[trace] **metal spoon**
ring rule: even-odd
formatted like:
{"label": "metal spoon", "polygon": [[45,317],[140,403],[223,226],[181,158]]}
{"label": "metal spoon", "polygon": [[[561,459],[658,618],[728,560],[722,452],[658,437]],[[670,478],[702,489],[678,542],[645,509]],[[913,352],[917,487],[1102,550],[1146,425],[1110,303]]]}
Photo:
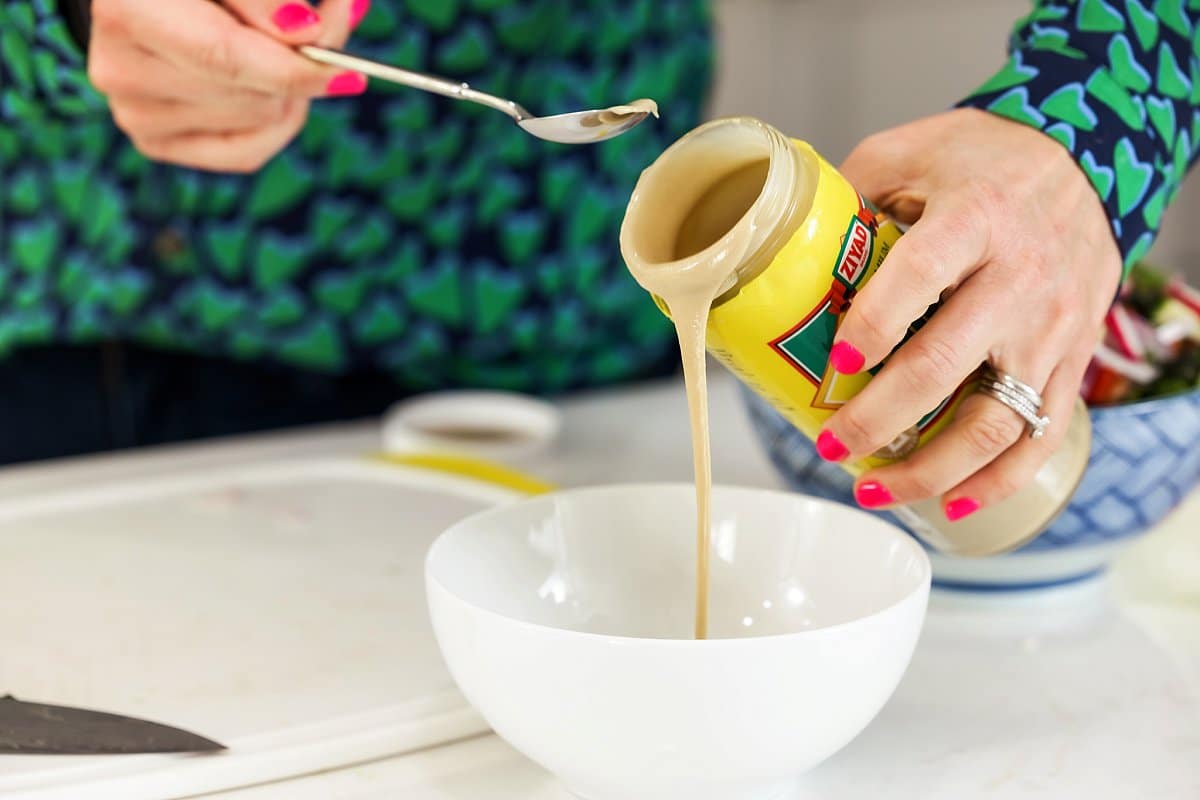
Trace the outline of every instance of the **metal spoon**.
{"label": "metal spoon", "polygon": [[468,84],[383,64],[338,51],[314,46],[300,46],[299,52],[314,61],[358,72],[384,80],[456,99],[470,101],[496,109],[508,115],[526,132],[538,138],[558,143],[573,144],[604,141],[619,135],[639,124],[651,114],[658,117],[657,106],[652,100],[638,100],[629,104],[603,109],[580,111],[542,117],[534,116],[517,103],[471,88]]}

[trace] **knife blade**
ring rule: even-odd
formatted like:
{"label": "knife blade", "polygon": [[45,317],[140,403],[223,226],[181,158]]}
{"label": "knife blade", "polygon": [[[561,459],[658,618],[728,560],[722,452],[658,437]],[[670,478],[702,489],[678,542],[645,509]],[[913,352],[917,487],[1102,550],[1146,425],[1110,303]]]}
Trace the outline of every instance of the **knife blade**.
{"label": "knife blade", "polygon": [[87,755],[212,752],[227,749],[219,743],[193,733],[151,721],[92,710],[22,701],[8,694],[0,698],[0,754],[38,754]]}

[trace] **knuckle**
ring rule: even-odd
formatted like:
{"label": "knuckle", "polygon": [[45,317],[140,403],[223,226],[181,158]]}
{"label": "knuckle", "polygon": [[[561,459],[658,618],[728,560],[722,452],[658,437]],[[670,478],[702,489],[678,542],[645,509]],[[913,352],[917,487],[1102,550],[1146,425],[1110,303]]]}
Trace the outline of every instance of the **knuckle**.
{"label": "knuckle", "polygon": [[988,249],[992,242],[992,232],[997,221],[1009,219],[1006,209],[1008,202],[1003,192],[989,180],[971,179],[954,197],[954,206],[943,214],[939,222],[939,243],[947,255],[967,244],[971,250],[982,252]]}
{"label": "knuckle", "polygon": [[1033,475],[1026,476],[1017,473],[1010,469],[1005,470],[998,470],[990,477],[988,494],[991,504],[1010,497],[1018,492]]}
{"label": "knuckle", "polygon": [[1016,414],[1003,409],[993,412],[977,414],[963,429],[963,441],[972,455],[989,460],[1005,450],[1017,441],[1023,426]]}
{"label": "knuckle", "polygon": [[228,119],[228,126],[230,130],[255,130],[280,127],[286,123],[287,117],[283,102],[278,98],[270,98],[251,104],[230,113]]}
{"label": "knuckle", "polygon": [[[1066,343],[1068,346],[1072,343],[1087,335],[1086,327],[1083,323],[1083,315],[1075,308],[1066,308],[1055,316],[1050,336],[1055,340]],[[1099,337],[1099,325],[1097,329],[1096,337]]]}
{"label": "knuckle", "polygon": [[876,437],[872,434],[871,427],[862,417],[861,413],[854,405],[847,405],[836,415],[841,438],[853,452],[872,452],[883,444],[875,442]]}
{"label": "knuckle", "polygon": [[1065,294],[1058,294],[1049,300],[1049,310],[1059,327],[1067,331],[1075,331],[1082,327],[1083,317],[1077,296],[1073,296]]}
{"label": "knuckle", "polygon": [[908,496],[915,500],[923,500],[927,498],[935,498],[943,492],[946,491],[946,487],[939,486],[923,475],[912,475],[908,481],[908,492],[912,492]]}
{"label": "knuckle", "polygon": [[113,120],[117,127],[132,137],[136,137],[139,131],[138,119],[138,115],[127,106],[123,104],[111,104],[111,111]]}
{"label": "knuckle", "polygon": [[293,64],[279,71],[273,78],[273,86],[278,93],[288,97],[302,97],[317,93],[313,89],[314,82],[313,71],[306,65],[301,62]]}
{"label": "knuckle", "polygon": [[961,211],[942,213],[935,226],[923,228],[902,239],[896,249],[904,248],[903,268],[905,280],[914,294],[927,302],[933,302],[951,282],[950,266],[962,259],[958,254],[967,238],[963,232],[967,227]]}
{"label": "knuckle", "polygon": [[1062,264],[1070,262],[1068,254],[1059,250],[1056,243],[1040,241],[1036,236],[1025,233],[1007,237],[1008,241],[1005,264],[1007,268],[1006,276],[1011,286],[1018,292],[1047,295],[1047,288],[1062,283]]}
{"label": "knuckle", "polygon": [[[930,236],[910,234],[901,238],[896,248],[903,251],[906,262],[906,271],[912,271],[919,265],[938,260],[939,255]],[[894,255],[888,257],[894,259]]]}
{"label": "knuckle", "polygon": [[256,154],[251,156],[244,165],[249,172],[257,172],[267,165],[272,159],[274,155],[273,151],[268,153]]}
{"label": "knuckle", "polygon": [[1015,260],[1005,274],[1006,282],[1004,289],[1007,297],[1011,298],[1020,297],[1032,297],[1044,296],[1045,278],[1039,259],[1035,257]]}
{"label": "knuckle", "polygon": [[217,36],[209,39],[202,45],[198,53],[198,60],[201,67],[206,71],[220,78],[236,83],[240,83],[244,73],[243,64],[231,42],[225,37]]}
{"label": "knuckle", "polygon": [[965,194],[963,219],[972,222],[977,220],[994,218],[1003,219],[1011,204],[1009,193],[993,179],[975,175],[964,184]]}
{"label": "knuckle", "polygon": [[271,124],[284,126],[291,122],[293,117],[293,110],[287,101],[278,101],[270,106],[270,112],[267,121]]}
{"label": "knuckle", "polygon": [[243,173],[255,173],[265,166],[296,136],[303,124],[304,116],[286,103],[287,109],[285,121],[270,129],[268,139],[260,138],[252,144],[229,148],[229,155],[222,168],[230,172]]}
{"label": "knuckle", "polygon": [[224,165],[225,171],[240,174],[249,174],[257,172],[266,164],[269,159],[260,155],[254,154],[244,154],[231,157],[229,161]]}
{"label": "knuckle", "polygon": [[907,276],[921,297],[928,299],[936,298],[949,283],[946,278],[945,257],[939,254],[928,252],[929,248],[925,248],[927,252],[923,256],[910,260],[907,267]]}
{"label": "knuckle", "polygon": [[860,333],[850,338],[854,339],[860,347],[865,346],[873,351],[877,350],[884,351],[888,350],[899,338],[895,332],[888,330],[881,314],[876,305],[869,303],[860,303],[854,307],[854,314]]}
{"label": "knuckle", "polygon": [[136,149],[147,158],[154,161],[167,162],[171,160],[171,150],[167,144],[162,140],[137,136],[133,136],[132,141]]}
{"label": "knuckle", "polygon": [[245,174],[258,172],[270,161],[277,151],[277,147],[259,147],[255,148],[241,148],[237,152],[231,153],[228,162],[224,165],[227,171]]}
{"label": "knuckle", "polygon": [[106,51],[97,49],[90,55],[87,66],[87,75],[91,84],[103,94],[110,94],[118,88],[121,77],[120,71]]}
{"label": "knuckle", "polygon": [[942,339],[933,337],[916,337],[904,347],[907,357],[904,361],[903,375],[909,384],[909,389],[917,393],[927,392],[930,388],[942,385],[956,372],[960,357],[955,347]]}
{"label": "knuckle", "polygon": [[912,501],[924,499],[940,495],[945,489],[934,481],[928,472],[920,470],[913,470],[903,479],[905,496]]}
{"label": "knuckle", "polygon": [[286,145],[302,131],[307,120],[310,106],[308,102],[300,102],[290,99],[285,105],[284,116],[280,126],[282,137],[277,149],[281,149]]}

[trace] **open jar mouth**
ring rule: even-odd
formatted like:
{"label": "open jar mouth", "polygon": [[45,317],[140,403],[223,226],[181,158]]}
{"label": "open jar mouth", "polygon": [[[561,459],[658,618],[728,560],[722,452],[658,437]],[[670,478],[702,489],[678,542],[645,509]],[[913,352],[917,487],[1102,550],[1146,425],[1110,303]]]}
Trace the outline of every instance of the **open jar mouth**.
{"label": "open jar mouth", "polygon": [[[765,266],[763,255],[776,251],[810,210],[818,171],[814,156],[800,149],[774,127],[750,117],[733,117],[715,120],[698,127],[670,146],[641,176],[631,198],[621,228],[621,250],[627,262],[635,262],[645,268],[675,266],[706,253],[723,250],[734,234],[746,236],[748,241],[726,294]],[[713,201],[718,190],[728,190],[718,203]]]}

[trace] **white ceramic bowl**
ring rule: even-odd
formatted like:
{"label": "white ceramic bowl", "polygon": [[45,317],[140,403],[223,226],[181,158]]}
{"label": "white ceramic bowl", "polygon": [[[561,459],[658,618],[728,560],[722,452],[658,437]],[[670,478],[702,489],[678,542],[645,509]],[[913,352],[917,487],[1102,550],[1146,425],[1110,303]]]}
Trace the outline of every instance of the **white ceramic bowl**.
{"label": "white ceramic bowl", "polygon": [[695,550],[693,488],[689,485],[629,485],[555,493],[482,513],[451,527],[432,547],[425,566],[428,598],[435,633],[447,664],[460,689],[501,737],[558,776],[573,793],[588,800],[765,800],[788,790],[797,775],[827,758],[852,740],[883,707],[907,667],[924,618],[930,582],[929,560],[916,542],[892,524],[828,501],[780,492],[718,487],[715,491],[710,640],[692,640]]}

